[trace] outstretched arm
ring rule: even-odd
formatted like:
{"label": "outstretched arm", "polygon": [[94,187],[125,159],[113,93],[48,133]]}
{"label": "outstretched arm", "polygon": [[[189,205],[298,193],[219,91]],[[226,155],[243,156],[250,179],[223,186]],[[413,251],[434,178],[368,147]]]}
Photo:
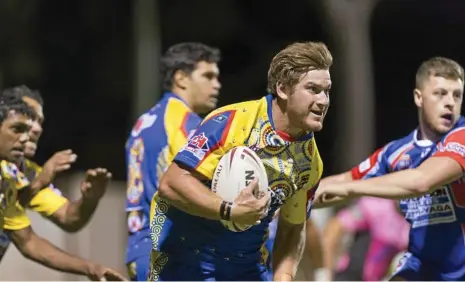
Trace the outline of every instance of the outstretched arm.
{"label": "outstretched arm", "polygon": [[417,168],[401,171],[387,175],[363,181],[356,181],[344,184],[345,185],[349,196],[371,196],[394,199],[398,199],[417,196],[429,193],[435,189],[459,179],[463,174],[463,169],[461,164],[454,159],[443,156],[428,158],[424,163]]}
{"label": "outstretched arm", "polygon": [[91,279],[97,281],[106,278],[115,279],[123,282],[126,279],[121,275],[112,270],[95,263],[83,259],[69,254],[53,245],[48,241],[36,235],[30,226],[20,230],[14,230],[7,232],[11,240],[22,254],[27,258],[53,269],[64,272],[87,276]]}
{"label": "outstretched arm", "polygon": [[34,202],[47,203],[54,200],[50,198],[51,196],[56,198],[55,202],[62,203],[61,207],[55,210],[47,216],[62,229],[68,232],[76,232],[82,229],[89,221],[92,217],[98,205],[101,198],[105,192],[112,175],[105,168],[98,168],[94,169],[91,169],[86,172],[86,177],[80,188],[82,193],[81,198],[73,202],[63,201],[63,197],[57,194],[53,195],[48,195],[48,198],[41,201],[32,200],[31,203],[32,208],[34,208]]}

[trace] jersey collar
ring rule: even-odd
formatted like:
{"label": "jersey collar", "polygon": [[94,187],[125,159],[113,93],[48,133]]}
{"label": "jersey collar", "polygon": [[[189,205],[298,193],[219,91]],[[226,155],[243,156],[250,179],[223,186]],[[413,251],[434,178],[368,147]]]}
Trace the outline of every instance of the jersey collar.
{"label": "jersey collar", "polygon": [[419,132],[418,129],[414,129],[416,130],[413,133],[413,140],[416,145],[420,147],[430,147],[434,145],[434,142],[430,140],[426,139],[418,139]]}

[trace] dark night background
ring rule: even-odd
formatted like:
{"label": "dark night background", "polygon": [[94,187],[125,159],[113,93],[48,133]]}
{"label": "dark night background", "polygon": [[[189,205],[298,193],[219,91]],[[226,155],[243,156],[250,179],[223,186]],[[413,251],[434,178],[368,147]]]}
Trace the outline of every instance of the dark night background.
{"label": "dark night background", "polygon": [[[39,89],[44,96],[46,121],[37,160],[42,163],[57,150],[71,148],[80,156],[75,170],[96,166],[105,166],[111,169],[117,179],[125,179],[124,150],[125,139],[134,121],[130,114],[131,97],[134,91],[133,8],[131,0],[31,1],[6,0],[0,4],[1,73],[0,84],[4,87],[23,84]],[[273,55],[286,45],[295,41],[322,40],[333,48],[329,31],[323,23],[318,1],[308,0],[285,1],[207,0],[197,1],[172,0],[158,2],[162,50],[175,43],[183,41],[200,41],[222,49],[221,80],[223,86],[220,101],[221,105],[259,97],[265,93],[267,68]],[[376,100],[376,145],[380,146],[391,139],[407,134],[416,126],[416,112],[412,99],[415,71],[422,61],[433,56],[447,56],[464,65],[465,0],[385,0],[378,3],[372,15],[370,32],[372,45]],[[325,163],[325,175],[336,172],[333,165],[337,156],[331,153],[337,138],[335,126],[338,109],[345,106],[337,102],[341,89],[337,87],[338,70],[334,68],[332,104],[323,132],[317,134],[319,148]]]}

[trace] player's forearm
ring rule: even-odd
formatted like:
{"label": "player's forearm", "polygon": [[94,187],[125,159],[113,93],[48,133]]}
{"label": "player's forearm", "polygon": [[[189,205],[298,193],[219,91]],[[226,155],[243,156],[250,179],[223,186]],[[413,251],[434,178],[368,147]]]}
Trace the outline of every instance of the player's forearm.
{"label": "player's forearm", "polygon": [[281,220],[279,223],[274,247],[273,248],[273,266],[274,280],[283,281],[287,280],[290,281],[294,279],[305,245],[305,224],[291,224]]}
{"label": "player's forearm", "polygon": [[170,168],[165,174],[160,183],[159,190],[160,196],[174,206],[187,213],[192,215],[214,220],[220,220],[220,208],[222,201],[222,199],[213,193],[203,184],[196,178],[189,174],[176,174],[178,169],[173,170]]}
{"label": "player's forearm", "polygon": [[336,263],[340,252],[341,242],[344,235],[344,230],[337,217],[333,217],[328,223],[324,230],[323,238],[324,264],[332,273],[336,268]]}
{"label": "player's forearm", "polygon": [[65,230],[69,232],[76,232],[80,230],[88,223],[95,211],[98,205],[98,200],[94,199],[81,197],[81,198],[75,201],[66,204],[65,209],[64,216],[60,222],[60,226]]}
{"label": "player's forearm", "polygon": [[[341,183],[348,182],[353,180],[351,171],[348,171],[343,173],[335,175],[332,175],[324,178],[320,181],[320,185],[332,184],[337,183]],[[325,203],[317,202],[319,201],[314,201],[312,207],[314,209],[325,208],[327,207],[341,205],[346,203],[352,199],[349,197],[334,197],[329,200],[328,199]]]}
{"label": "player's forearm", "polygon": [[393,199],[400,199],[408,197],[413,197],[428,193],[435,187],[430,187],[425,184],[425,175],[417,169],[410,169],[362,181],[355,181],[342,184],[347,187],[346,188],[350,196],[370,196]]}
{"label": "player's forearm", "polygon": [[[23,235],[13,235],[16,233],[22,231],[12,231],[12,240],[18,249],[25,257],[52,269],[69,273],[84,275],[88,275],[89,271],[89,262],[83,259],[70,255],[51,244],[50,242],[41,238],[34,234],[29,234],[25,239]],[[22,239],[14,238],[19,236]]]}
{"label": "player's forearm", "polygon": [[304,254],[307,254],[312,265],[314,269],[324,268],[323,252],[323,248],[321,235],[318,229],[313,222],[309,219],[306,224],[306,241]]}

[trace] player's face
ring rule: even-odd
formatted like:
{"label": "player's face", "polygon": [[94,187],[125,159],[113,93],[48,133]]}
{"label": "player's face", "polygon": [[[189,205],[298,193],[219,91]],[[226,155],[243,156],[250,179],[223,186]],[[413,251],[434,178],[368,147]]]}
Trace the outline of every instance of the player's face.
{"label": "player's face", "polygon": [[431,76],[428,80],[424,82],[422,89],[415,89],[414,94],[415,103],[420,110],[420,114],[427,127],[434,132],[440,135],[444,134],[451,130],[460,117],[461,108],[463,96],[463,91],[464,83],[459,79],[453,80],[435,76]]}
{"label": "player's face", "polygon": [[43,131],[42,125],[44,120],[43,108],[40,103],[33,99],[28,97],[23,97],[23,101],[29,105],[35,112],[38,117],[34,120],[33,120],[31,128],[29,132],[30,140],[26,143],[26,147],[24,153],[25,157],[30,158],[34,157],[36,153],[37,148],[37,144]]}
{"label": "player's face", "polygon": [[287,95],[287,112],[290,124],[295,127],[306,132],[315,132],[320,131],[323,127],[323,122],[329,106],[329,93],[331,86],[331,80],[329,70],[311,70],[303,76],[303,77],[295,86],[291,95]]}
{"label": "player's face", "polygon": [[219,91],[221,87],[219,80],[219,69],[216,63],[209,63],[204,61],[200,61],[197,65],[196,69],[191,73],[188,84],[188,89],[191,94],[193,110],[197,113],[206,113],[216,108],[218,101]]}
{"label": "player's face", "polygon": [[32,120],[28,117],[24,115],[15,113],[14,111],[11,111],[7,118],[3,122],[0,127],[0,158],[5,159],[12,162],[16,162],[22,159],[24,155],[25,146],[29,139],[29,131],[32,125]]}

